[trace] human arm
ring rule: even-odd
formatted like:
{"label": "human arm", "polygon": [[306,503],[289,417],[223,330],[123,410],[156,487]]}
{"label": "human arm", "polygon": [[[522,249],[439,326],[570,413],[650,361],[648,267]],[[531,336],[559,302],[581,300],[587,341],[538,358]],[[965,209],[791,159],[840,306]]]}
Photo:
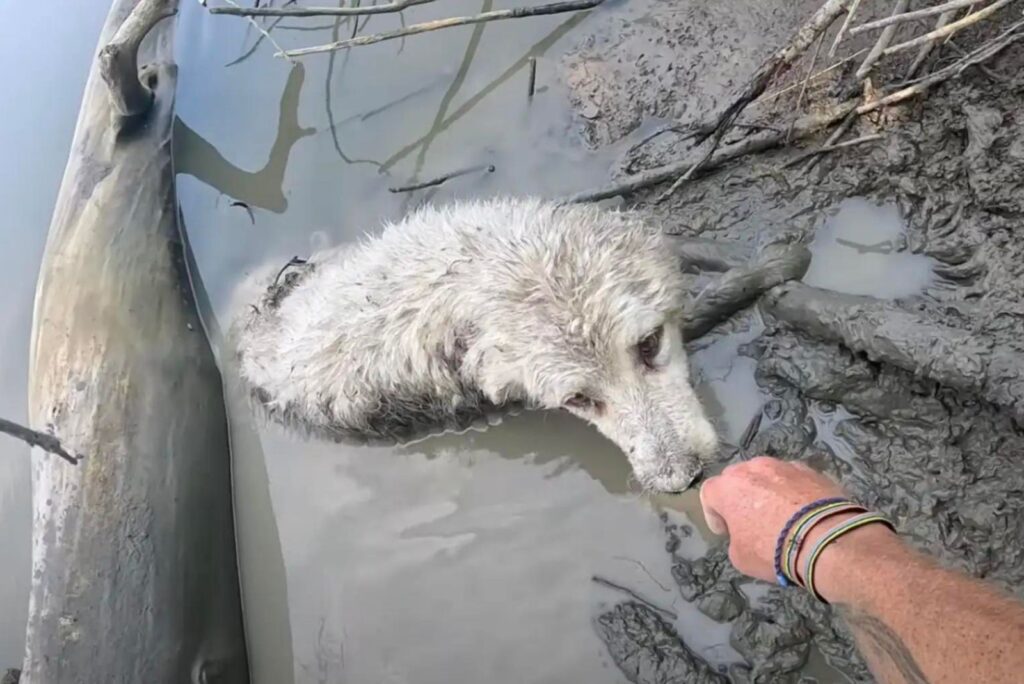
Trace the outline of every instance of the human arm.
{"label": "human arm", "polygon": [[[833,604],[848,623],[871,670],[882,683],[917,683],[1024,682],[1024,604],[974,579],[939,567],[936,563],[908,546],[883,525],[870,525],[850,532],[825,548],[815,569],[816,586],[821,596]],[[701,487],[701,500],[709,526],[714,532],[730,534],[729,557],[740,572],[774,582],[773,558],[778,534],[792,514],[810,501],[844,494],[838,485],[804,465],[763,457],[729,467]],[[808,550],[833,525],[855,514],[841,513],[812,528],[795,565],[802,568]]]}

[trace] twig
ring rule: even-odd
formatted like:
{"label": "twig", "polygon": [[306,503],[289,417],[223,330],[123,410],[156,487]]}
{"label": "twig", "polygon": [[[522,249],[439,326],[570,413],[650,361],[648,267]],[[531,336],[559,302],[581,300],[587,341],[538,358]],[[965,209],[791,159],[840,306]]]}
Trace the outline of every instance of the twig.
{"label": "twig", "polygon": [[[868,48],[863,48],[814,74],[809,79],[813,81],[830,72],[846,64],[867,52]],[[768,102],[792,90],[801,86],[801,82],[797,82],[779,90],[763,95],[758,102]]]}
{"label": "twig", "polygon": [[72,455],[65,450],[56,436],[37,431],[5,419],[0,418],[0,431],[26,443],[31,447],[38,447],[49,453],[54,454],[73,465],[77,465],[82,457]]}
{"label": "twig", "polygon": [[[836,144],[852,127],[858,116],[855,110],[849,112],[846,117],[834,131],[829,136],[825,141],[824,146],[828,146]],[[799,171],[798,175],[802,175],[810,171],[816,164],[820,157],[814,154],[807,162],[803,168]]]}
{"label": "twig", "polygon": [[528,99],[532,99],[535,93],[537,62],[536,57],[530,56],[529,61],[528,88]]}
{"label": "twig", "polygon": [[991,4],[956,21],[911,40],[893,46],[886,49],[883,54],[890,55],[903,50],[921,45],[937,39],[949,36],[990,16],[1003,7],[1016,0],[997,0]]}
{"label": "twig", "polygon": [[254,213],[250,206],[246,203],[241,201],[231,201],[229,206],[234,207],[240,207],[244,209],[247,213],[250,219],[252,224],[255,225],[255,218]]}
{"label": "twig", "polygon": [[459,26],[486,22],[554,14],[591,9],[601,4],[605,0],[569,0],[532,7],[524,7],[486,12],[475,15],[455,17],[411,25],[404,29],[357,37],[328,44],[288,51],[281,51],[277,55],[291,58],[367,45],[426,32]]}
{"label": "twig", "polygon": [[940,14],[968,7],[978,2],[978,0],[952,0],[952,1],[918,10],[892,15],[888,17],[857,26],[849,31],[850,35],[854,36],[865,32],[882,28],[901,22],[926,18],[935,14]]}
{"label": "twig", "polygon": [[100,75],[108,87],[114,108],[121,116],[130,117],[142,114],[150,109],[154,95],[147,85],[142,83],[139,76],[138,51],[141,42],[158,22],[176,14],[175,3],[168,0],[142,0],[131,12],[118,29],[111,42],[99,52]]}
{"label": "twig", "polygon": [[798,164],[814,156],[858,145],[864,143],[879,140],[885,137],[880,134],[871,134],[844,142],[824,145],[816,149],[805,152],[780,166],[779,170],[789,168]]}
{"label": "twig", "polygon": [[828,0],[797,32],[787,45],[777,51],[756,70],[753,76],[733,102],[722,111],[716,119],[711,133],[697,136],[697,145],[711,137],[711,143],[702,158],[687,169],[657,201],[663,201],[681,185],[689,180],[710,162],[727,129],[733,124],[748,104],[757,99],[774,79],[791,65],[832,23],[844,9],[849,0]]}
{"label": "twig", "polygon": [[652,574],[643,563],[635,559],[619,555],[615,555],[614,559],[620,560],[632,563],[636,565],[646,574],[648,578],[666,592],[670,592],[671,590],[658,580]]}
{"label": "twig", "polygon": [[[802,109],[803,103],[807,88],[814,71],[823,43],[825,35],[823,32],[819,37],[812,59],[807,71],[807,75],[803,80],[796,105],[795,110],[798,114]],[[791,123],[787,135],[791,134],[793,125],[795,125],[795,121]]]}
{"label": "twig", "polygon": [[843,39],[858,8],[861,0],[853,0],[852,4],[842,25],[834,40],[829,52],[829,57],[834,57],[838,47]]}
{"label": "twig", "polygon": [[434,179],[404,186],[390,187],[388,192],[395,193],[399,193],[410,192],[430,187],[438,186],[451,179],[477,172],[483,171],[487,173],[492,173],[496,170],[494,165],[476,165],[440,176]]}
{"label": "twig", "polygon": [[[596,201],[627,194],[673,179],[691,167],[692,163],[684,160],[645,171],[634,175],[619,183],[595,190],[582,191],[564,200],[571,203]],[[730,161],[746,155],[760,152],[780,146],[786,142],[787,135],[785,131],[772,130],[760,135],[750,137],[736,144],[725,147],[712,159],[699,169],[702,173],[719,167]],[[807,117],[797,122],[793,129],[792,139],[797,140],[811,135],[843,118],[857,107],[859,99],[851,99],[837,106],[832,113]]]}
{"label": "twig", "polygon": [[624,593],[639,602],[661,613],[672,620],[678,619],[678,615],[674,612],[658,605],[627,587],[617,584],[598,575],[593,575],[591,579],[598,584]]}
{"label": "twig", "polygon": [[764,411],[763,406],[756,413],[746,427],[740,439],[740,446],[744,451],[748,450],[757,434],[763,421]]}
{"label": "twig", "polygon": [[[286,54],[284,50],[273,38],[268,31],[250,15],[247,19],[267,41],[271,43],[277,51],[274,56],[284,56],[290,62],[294,61]],[[223,0],[236,9],[243,9],[233,0]],[[203,7],[206,7],[205,0],[198,0]],[[212,12],[214,8],[207,8]]]}
{"label": "twig", "polygon": [[[864,61],[855,73],[857,79],[862,81],[870,71],[879,58],[884,54],[886,49],[893,39],[897,26],[894,24],[888,26],[884,29]],[[904,13],[909,4],[909,0],[897,0],[894,6],[892,14],[893,16]]]}
{"label": "twig", "polygon": [[960,76],[968,67],[978,65],[994,56],[1018,40],[1024,37],[1024,33],[1017,33],[1018,29],[1024,26],[1024,22],[1019,22],[991,41],[950,65],[919,79],[914,83],[881,98],[874,102],[861,105],[857,109],[858,114],[863,114],[879,108],[900,102],[922,93],[936,83]]}
{"label": "twig", "polygon": [[238,6],[231,0],[224,0],[230,3],[232,7],[208,7],[210,13],[246,17],[267,16],[288,17],[344,16],[388,13],[399,12],[413,6],[430,3],[435,0],[401,0],[388,4],[374,6],[354,7],[268,7],[243,8]]}
{"label": "twig", "polygon": [[[914,77],[918,70],[930,54],[937,41],[930,40],[921,47],[917,55],[907,70],[905,78],[910,79]],[[950,10],[940,14],[936,22],[933,30],[937,30],[947,25],[956,16],[956,10]]]}

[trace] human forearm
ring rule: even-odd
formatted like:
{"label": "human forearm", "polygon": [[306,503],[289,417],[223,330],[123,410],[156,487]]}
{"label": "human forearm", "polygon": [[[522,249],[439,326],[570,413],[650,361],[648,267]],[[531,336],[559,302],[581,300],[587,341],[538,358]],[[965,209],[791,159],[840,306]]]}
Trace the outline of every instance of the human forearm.
{"label": "human forearm", "polygon": [[878,679],[886,684],[955,683],[983,682],[992,683],[1020,681],[1024,670],[1024,606],[973,579],[940,568],[934,562],[909,548],[894,535],[878,526],[853,533],[838,541],[822,555],[817,571],[819,592],[834,605],[849,625],[863,654]]}

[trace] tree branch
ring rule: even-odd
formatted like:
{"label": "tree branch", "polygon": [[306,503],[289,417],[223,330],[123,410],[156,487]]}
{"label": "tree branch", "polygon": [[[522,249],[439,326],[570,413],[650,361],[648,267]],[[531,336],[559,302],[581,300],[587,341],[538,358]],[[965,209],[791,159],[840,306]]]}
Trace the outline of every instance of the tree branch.
{"label": "tree branch", "polygon": [[176,13],[174,0],[141,0],[121,25],[111,42],[102,49],[98,56],[101,77],[108,86],[113,107],[122,116],[129,117],[145,114],[152,104],[153,94],[149,87],[140,81],[138,63],[138,49],[143,39],[158,22]]}
{"label": "tree branch", "polygon": [[926,18],[935,14],[940,14],[977,4],[978,0],[952,0],[952,1],[918,10],[892,15],[888,17],[857,26],[849,31],[850,36],[877,29],[901,22],[922,19]]}
{"label": "tree branch", "polygon": [[570,0],[532,7],[524,7],[486,12],[477,15],[454,17],[411,25],[404,29],[357,37],[317,46],[279,52],[276,56],[299,57],[377,43],[426,32],[459,26],[486,22],[554,14],[591,9],[601,4],[605,0]]}
{"label": "tree branch", "polygon": [[0,432],[20,440],[32,447],[38,447],[49,453],[56,455],[73,465],[77,465],[81,458],[68,453],[63,447],[59,439],[52,435],[37,431],[5,419],[0,418]]}
{"label": "tree branch", "polygon": [[374,6],[358,7],[260,7],[253,8],[233,7],[208,7],[208,11],[213,14],[249,17],[265,16],[285,17],[352,16],[400,12],[410,7],[432,2],[435,0],[400,0],[387,4]]}
{"label": "tree branch", "polygon": [[883,54],[887,56],[906,49],[926,44],[931,41],[949,36],[990,16],[1003,7],[1016,0],[998,0],[976,12],[969,14],[963,18],[908,41],[893,46],[886,49]]}

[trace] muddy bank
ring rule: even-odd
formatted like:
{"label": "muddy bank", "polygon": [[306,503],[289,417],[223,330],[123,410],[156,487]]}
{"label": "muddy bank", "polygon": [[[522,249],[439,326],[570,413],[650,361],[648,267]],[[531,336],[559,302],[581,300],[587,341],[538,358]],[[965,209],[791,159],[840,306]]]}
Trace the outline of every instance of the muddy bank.
{"label": "muddy bank", "polygon": [[[860,499],[890,515],[913,544],[953,566],[1022,594],[1024,583],[1024,469],[1016,456],[1022,452],[1019,361],[1024,345],[1024,243],[1018,235],[1024,226],[1024,48],[1017,44],[965,78],[942,85],[927,97],[856,120],[849,137],[880,133],[880,140],[821,156],[813,166],[782,167],[789,160],[823,142],[821,138],[752,157],[722,169],[657,204],[664,185],[629,196],[625,202],[652,210],[686,237],[733,240],[753,247],[782,239],[810,244],[815,260],[840,274],[829,287],[850,290],[836,294],[804,286],[784,287],[763,304],[764,331],[738,351],[755,362],[762,413],[748,444],[730,459],[765,453],[808,462],[836,477]],[[816,4],[736,3],[714,10],[686,2],[670,11],[650,5],[618,10],[564,65],[584,137],[591,145],[641,140],[670,118],[684,124],[703,121],[725,98]],[[730,643],[741,657],[726,672],[733,681],[796,682],[803,676],[872,681],[838,619],[803,593],[753,582],[735,573],[719,544],[703,557],[682,556],[667,525],[668,548],[679,595],[715,621],[729,625]],[[597,618],[597,631],[623,673],[633,682],[668,682],[703,676],[707,665],[693,660],[673,627],[625,603]],[[856,60],[801,96],[797,87],[749,113],[769,125],[786,126],[796,111],[814,111],[847,94]],[[863,216],[828,251],[818,248],[850,197],[892,213],[902,224],[894,239],[870,240],[872,218]],[[624,155],[618,167],[623,174],[674,161],[686,150],[669,132]],[[926,260],[931,274],[912,283],[897,256]],[[1007,24],[1008,16],[961,39],[967,50]],[[798,82],[809,66],[804,59],[776,89]],[[869,261],[880,254],[894,260],[877,272]],[[881,290],[857,289],[868,278]],[[749,20],[761,21],[754,32],[742,25]]]}

